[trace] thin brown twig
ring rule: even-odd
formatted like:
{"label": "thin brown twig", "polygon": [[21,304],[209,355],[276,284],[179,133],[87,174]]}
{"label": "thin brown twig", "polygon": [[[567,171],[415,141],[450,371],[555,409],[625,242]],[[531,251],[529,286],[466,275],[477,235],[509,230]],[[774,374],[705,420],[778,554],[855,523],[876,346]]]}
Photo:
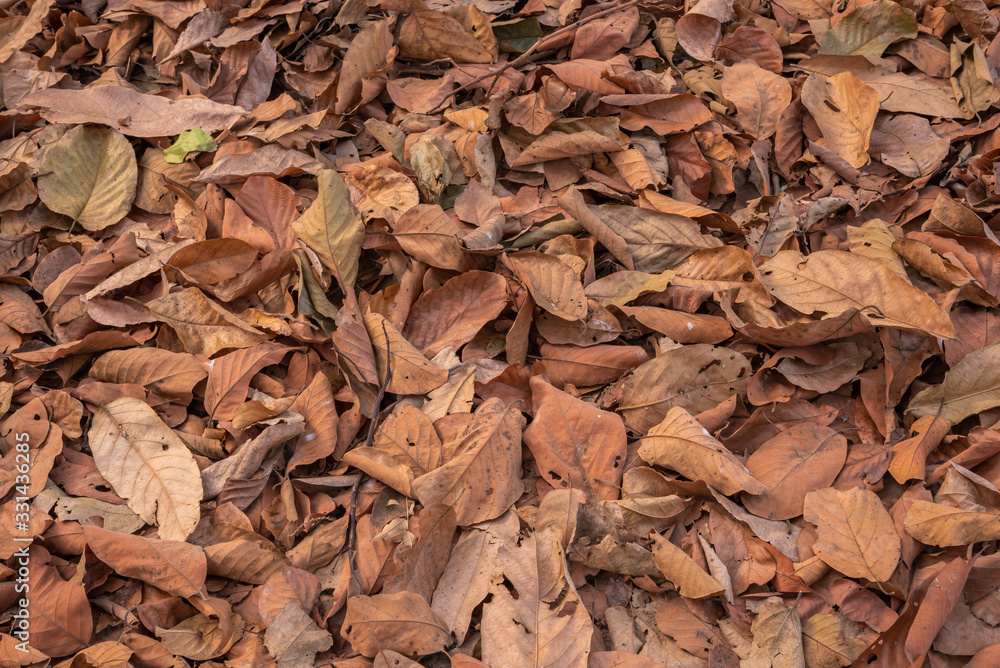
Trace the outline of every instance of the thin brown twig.
{"label": "thin brown twig", "polygon": [[[492,77],[500,77],[507,69],[520,66],[530,59],[540,45],[562,35],[577,29],[585,24],[613,13],[618,12],[638,4],[638,0],[628,0],[628,1],[610,8],[597,12],[567,25],[540,39],[514,60],[510,60],[501,67],[492,72],[481,76],[457,88],[448,95],[446,99],[470,89],[481,82]],[[491,91],[497,82],[494,81],[489,90]]]}
{"label": "thin brown twig", "polygon": [[[356,559],[357,549],[357,505],[361,476],[360,474],[352,487],[350,502],[348,536],[349,543],[348,550],[348,563],[352,579],[357,577]],[[364,447],[372,447],[378,420],[378,414],[388,386],[392,377],[391,352],[390,341],[384,322],[381,327],[385,338],[386,360],[386,372],[375,401],[375,411],[370,423]]]}

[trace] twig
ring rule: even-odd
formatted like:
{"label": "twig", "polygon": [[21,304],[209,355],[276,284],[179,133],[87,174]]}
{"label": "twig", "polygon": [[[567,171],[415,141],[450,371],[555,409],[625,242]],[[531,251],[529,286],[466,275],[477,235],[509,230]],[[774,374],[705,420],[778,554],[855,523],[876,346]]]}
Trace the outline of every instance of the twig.
{"label": "twig", "polygon": [[638,4],[638,0],[628,0],[628,1],[610,8],[595,13],[569,24],[538,40],[522,54],[515,59],[507,62],[501,67],[492,72],[481,76],[455,89],[446,98],[453,96],[470,89],[481,82],[491,77],[497,77],[497,81],[494,81],[489,90],[491,91],[503,73],[511,67],[518,67],[529,60],[540,45],[562,35],[577,29],[583,25],[597,19],[623,10]]}
{"label": "twig", "polygon": [[[350,502],[348,537],[349,541],[348,554],[348,562],[352,579],[357,578],[356,558],[357,550],[357,503],[361,477],[360,474],[352,487]],[[375,411],[370,423],[364,447],[372,447],[378,420],[378,414],[388,386],[392,377],[391,350],[389,337],[384,323],[382,323],[382,329],[385,340],[386,352],[386,372],[375,401]],[[358,584],[360,590],[360,582]]]}

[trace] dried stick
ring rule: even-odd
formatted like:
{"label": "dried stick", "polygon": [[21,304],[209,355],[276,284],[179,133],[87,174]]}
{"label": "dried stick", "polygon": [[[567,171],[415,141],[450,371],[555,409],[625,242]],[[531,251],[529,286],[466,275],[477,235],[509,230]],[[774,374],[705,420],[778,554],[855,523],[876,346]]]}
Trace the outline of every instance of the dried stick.
{"label": "dried stick", "polygon": [[[357,505],[361,476],[360,473],[352,488],[350,502],[348,536],[349,541],[348,552],[349,566],[352,580],[357,577],[356,559],[357,549]],[[382,327],[386,348],[386,372],[385,377],[381,385],[375,401],[375,412],[370,423],[364,447],[372,447],[378,420],[378,414],[388,386],[392,377],[391,352],[390,341],[384,322]],[[360,582],[357,583],[360,589]]]}

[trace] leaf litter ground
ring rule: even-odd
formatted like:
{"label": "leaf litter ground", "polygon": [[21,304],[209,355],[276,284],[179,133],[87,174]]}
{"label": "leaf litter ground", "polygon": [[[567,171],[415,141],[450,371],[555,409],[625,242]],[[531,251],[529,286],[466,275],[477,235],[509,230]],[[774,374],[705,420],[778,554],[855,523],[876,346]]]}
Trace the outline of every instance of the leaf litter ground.
{"label": "leaf litter ground", "polygon": [[0,1],[0,341],[5,359],[0,384],[0,665],[111,668],[380,666],[989,667],[1000,665],[1000,249],[999,14],[983,0],[918,2],[805,0],[587,3],[576,0],[85,0]]}

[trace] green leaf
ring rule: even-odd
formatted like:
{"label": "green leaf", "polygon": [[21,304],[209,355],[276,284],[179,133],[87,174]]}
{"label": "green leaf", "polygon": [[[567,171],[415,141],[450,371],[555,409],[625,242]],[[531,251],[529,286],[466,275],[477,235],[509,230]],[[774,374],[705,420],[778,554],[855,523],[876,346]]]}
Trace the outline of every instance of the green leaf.
{"label": "green leaf", "polygon": [[169,147],[163,151],[165,161],[170,164],[181,164],[189,153],[206,151],[211,153],[219,147],[212,137],[199,128],[195,128],[181,133],[176,141]]}
{"label": "green leaf", "polygon": [[891,0],[878,0],[851,12],[825,34],[819,50],[820,54],[840,55],[881,56],[885,49],[894,42],[917,37],[918,25],[914,12]]}

